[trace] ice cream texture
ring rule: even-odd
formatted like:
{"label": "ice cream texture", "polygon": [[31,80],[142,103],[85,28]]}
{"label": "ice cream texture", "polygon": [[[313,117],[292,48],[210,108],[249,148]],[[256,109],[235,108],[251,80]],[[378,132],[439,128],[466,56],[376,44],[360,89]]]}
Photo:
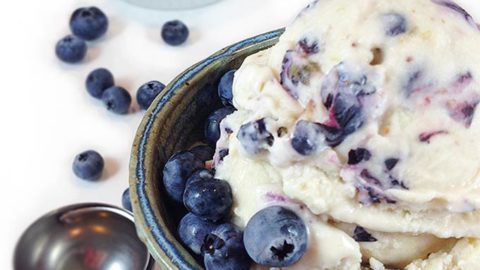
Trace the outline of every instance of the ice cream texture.
{"label": "ice cream texture", "polygon": [[[446,0],[318,0],[307,7],[286,30],[274,47],[247,58],[235,75],[233,92],[236,111],[221,123],[221,139],[217,142],[216,177],[229,181],[233,191],[235,222],[242,227],[260,209],[273,204],[287,205],[304,218],[309,230],[309,248],[301,260],[288,269],[361,269],[366,266],[375,269],[405,268],[409,270],[420,269],[480,269],[480,116],[476,108],[480,100],[480,29],[469,14],[456,3]],[[226,148],[229,154],[220,160],[218,153]]]}

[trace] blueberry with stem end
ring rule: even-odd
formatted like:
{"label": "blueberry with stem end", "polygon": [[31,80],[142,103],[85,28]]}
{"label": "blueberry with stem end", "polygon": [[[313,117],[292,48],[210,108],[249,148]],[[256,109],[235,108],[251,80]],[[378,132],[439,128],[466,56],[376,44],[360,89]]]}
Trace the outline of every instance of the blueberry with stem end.
{"label": "blueberry with stem end", "polygon": [[89,41],[94,40],[100,37],[106,33],[109,24],[107,16],[100,9],[96,7],[83,7],[75,10],[71,16],[70,21],[70,28],[73,34],[81,39]]}
{"label": "blueberry with stem end", "polygon": [[87,46],[86,42],[72,35],[68,35],[57,42],[55,49],[55,53],[60,60],[64,62],[74,64],[72,63],[77,63],[81,61],[85,58],[87,51]]}
{"label": "blueberry with stem end", "polygon": [[101,176],[104,168],[104,160],[102,156],[97,152],[93,150],[89,150],[81,153],[77,155],[74,159],[72,167],[75,175],[80,178],[85,180],[94,181],[98,180]]}

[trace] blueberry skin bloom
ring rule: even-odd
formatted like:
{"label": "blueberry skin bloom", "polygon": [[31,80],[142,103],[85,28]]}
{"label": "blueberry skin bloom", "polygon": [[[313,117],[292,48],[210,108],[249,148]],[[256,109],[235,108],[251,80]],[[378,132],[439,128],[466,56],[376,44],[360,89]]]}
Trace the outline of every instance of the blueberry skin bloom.
{"label": "blueberry skin bloom", "polygon": [[183,201],[185,206],[189,211],[198,216],[209,221],[216,222],[229,215],[233,202],[233,197],[231,188],[227,181],[206,178],[201,181],[191,181],[186,187],[183,197]]}
{"label": "blueberry skin bloom", "polygon": [[72,167],[74,174],[78,177],[84,180],[94,181],[99,180],[101,176],[104,168],[104,160],[101,155],[97,152],[93,150],[88,150],[77,155],[74,159]]}
{"label": "blueberry skin bloom", "polygon": [[72,35],[68,35],[57,42],[55,52],[58,58],[64,62],[69,63],[77,63],[81,61],[85,58],[87,51],[87,46],[86,42]]}
{"label": "blueberry skin bloom", "polygon": [[189,213],[183,217],[179,224],[178,231],[179,237],[185,245],[189,248],[196,254],[201,255],[201,248],[204,242],[206,236],[212,232],[217,226],[217,225],[211,222],[207,221],[200,218],[191,213]]}
{"label": "blueberry skin bloom", "polygon": [[210,234],[206,236],[202,248],[202,252],[204,255],[204,263],[207,270],[250,270],[251,260],[246,253],[244,244],[242,240],[242,232],[234,225],[228,223],[220,225]]}
{"label": "blueberry skin bloom", "polygon": [[168,44],[173,46],[177,46],[183,44],[187,39],[189,35],[189,31],[187,26],[182,22],[178,20],[171,20],[173,21],[169,21],[164,24],[161,31],[161,35],[164,41]]}
{"label": "blueberry skin bloom", "polygon": [[126,210],[132,211],[132,205],[129,193],[129,188],[127,188],[122,194],[122,204],[123,208],[128,209]]}
{"label": "blueberry skin bloom", "polygon": [[108,110],[114,113],[119,114],[127,114],[132,100],[130,95],[128,91],[121,87],[117,86],[113,86],[105,90],[102,96],[102,100]]}
{"label": "blueberry skin bloom", "polygon": [[191,152],[201,160],[205,162],[213,159],[213,158],[215,151],[213,148],[207,145],[199,145],[194,147],[189,151]]}
{"label": "blueberry skin bloom", "polygon": [[189,178],[194,172],[203,168],[204,163],[196,157],[193,153],[189,152],[178,152],[171,157],[166,163],[164,167],[163,174],[163,183],[165,187],[167,194],[174,200],[178,202],[182,202],[186,183]]}
{"label": "blueberry skin bloom", "polygon": [[136,95],[137,101],[141,109],[146,110],[147,110],[153,101],[161,92],[165,87],[166,86],[162,83],[158,81],[151,81],[147,83],[146,83],[139,88]]}
{"label": "blueberry skin bloom", "polygon": [[292,211],[286,208],[279,206],[270,206],[256,213],[247,224],[244,233],[244,243],[248,254],[258,264],[271,267],[287,267],[292,265],[299,261],[306,251],[308,242],[307,229],[302,219]]}
{"label": "blueberry skin bloom", "polygon": [[70,28],[73,34],[78,37],[85,40],[89,41],[94,40],[105,34],[108,28],[108,24],[109,24],[107,16],[97,7],[85,7],[76,9],[71,16],[70,21]]}
{"label": "blueberry skin bloom", "polygon": [[232,91],[234,75],[236,71],[237,70],[230,70],[222,76],[218,86],[218,93],[219,97],[224,105],[227,106],[233,106],[233,89]]}
{"label": "blueberry skin bloom", "polygon": [[114,86],[114,78],[111,72],[104,68],[98,68],[89,73],[86,79],[86,88],[88,93],[92,96],[96,98],[101,98],[104,91],[110,87]]}

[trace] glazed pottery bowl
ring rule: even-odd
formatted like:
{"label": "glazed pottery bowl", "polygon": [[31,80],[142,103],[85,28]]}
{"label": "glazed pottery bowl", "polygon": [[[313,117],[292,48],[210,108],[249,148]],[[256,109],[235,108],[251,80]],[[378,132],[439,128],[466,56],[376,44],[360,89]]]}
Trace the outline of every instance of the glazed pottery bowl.
{"label": "glazed pottery bowl", "polygon": [[232,69],[238,68],[247,56],[270,47],[275,44],[283,30],[277,30],[254,37],[235,44],[220,51],[193,66],[174,79],[154,102],[145,114],[136,135],[133,146],[130,165],[130,194],[132,201],[136,227],[140,238],[144,241],[153,256],[161,265],[163,270],[186,269],[203,269],[201,261],[190,253],[176,238],[176,230],[179,220],[185,213],[183,209],[172,203],[166,195],[162,182],[162,172],[164,164],[171,155],[178,151],[187,149],[196,142],[203,140],[203,125],[209,113],[222,106],[217,96],[217,85],[219,80],[224,73]]}

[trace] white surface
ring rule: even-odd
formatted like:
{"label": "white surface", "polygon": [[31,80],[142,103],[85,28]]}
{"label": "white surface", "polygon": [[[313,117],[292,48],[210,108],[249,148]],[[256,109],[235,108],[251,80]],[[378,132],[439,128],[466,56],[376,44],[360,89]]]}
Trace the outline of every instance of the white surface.
{"label": "white surface", "polygon": [[[132,139],[142,116],[138,111],[126,116],[115,116],[105,110],[99,102],[88,96],[84,88],[84,80],[87,73],[96,67],[107,67],[115,74],[117,83],[127,88],[133,95],[138,86],[147,80],[156,79],[167,82],[184,69],[221,48],[242,39],[283,26],[288,23],[309,0],[225,0],[217,4],[196,10],[180,12],[168,12],[150,11],[134,7],[117,0],[57,0],[39,1],[16,0],[3,4],[0,19],[0,32],[2,36],[0,47],[0,58],[2,103],[0,107],[0,173],[2,186],[0,201],[4,213],[0,219],[0,269],[11,269],[13,249],[16,241],[24,229],[38,217],[51,210],[68,204],[84,202],[103,202],[120,205],[121,192],[127,187],[128,175],[128,164]],[[67,65],[59,63],[53,52],[56,41],[69,32],[68,19],[75,7],[93,4],[99,6],[109,15],[111,23],[107,37],[90,45],[87,61],[79,65]],[[99,183],[87,183],[75,178],[71,171],[71,162],[76,153],[91,148],[100,151],[107,160],[107,178]],[[160,27],[166,20],[179,18],[190,26],[192,34],[187,45],[177,48],[167,47],[159,38]],[[477,2],[473,0],[461,0],[465,7],[473,7]]]}
{"label": "white surface", "polygon": [[[11,269],[13,249],[18,237],[29,224],[48,211],[68,204],[84,202],[102,202],[119,205],[122,192],[127,186],[129,157],[132,140],[142,115],[138,110],[126,116],[117,116],[107,112],[99,102],[88,95],[84,88],[84,79],[88,72],[97,67],[107,67],[115,74],[117,83],[127,88],[133,95],[139,85],[148,80],[155,79],[166,82],[186,68],[225,46],[245,38],[286,25],[309,0],[225,0],[217,4],[200,9],[181,12],[164,12],[144,10],[116,0],[66,1],[62,0],[32,1],[11,1],[3,7],[0,19],[0,31],[2,38],[0,49],[0,60],[2,88],[0,151],[0,169],[2,185],[0,200],[3,212],[0,219],[0,269]],[[75,7],[93,4],[97,5],[109,15],[111,24],[107,37],[90,45],[87,62],[77,65],[66,65],[59,62],[53,53],[56,41],[68,33],[68,19]],[[72,158],[79,152],[90,148],[98,150],[107,160],[107,178],[99,183],[88,183],[75,178],[71,170]],[[167,19],[182,19],[191,27],[191,36],[187,45],[177,48],[168,47],[160,39],[160,27]]]}

